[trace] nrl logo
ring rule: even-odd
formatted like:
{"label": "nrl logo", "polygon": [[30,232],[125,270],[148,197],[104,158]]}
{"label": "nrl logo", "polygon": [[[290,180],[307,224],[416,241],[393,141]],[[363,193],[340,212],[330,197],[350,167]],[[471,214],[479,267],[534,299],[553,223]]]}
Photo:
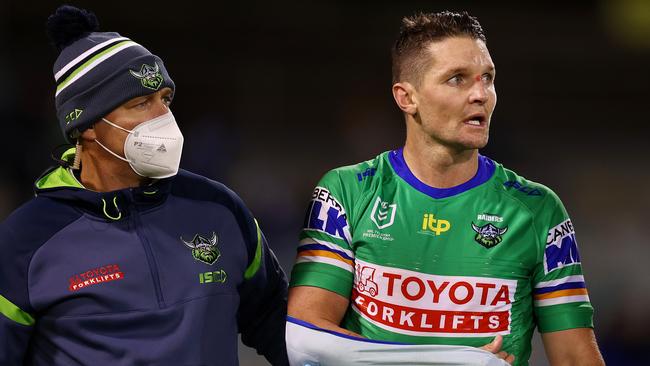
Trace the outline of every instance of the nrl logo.
{"label": "nrl logo", "polygon": [[490,223],[483,226],[479,227],[472,223],[472,229],[477,233],[474,239],[481,245],[488,249],[493,247],[502,242],[502,235],[506,233],[509,227],[501,228],[497,227]]}
{"label": "nrl logo", "polygon": [[214,264],[220,256],[220,252],[216,246],[218,241],[217,235],[213,231],[211,238],[208,239],[198,234],[196,234],[190,242],[186,241],[181,237],[184,244],[192,250],[192,255],[194,259],[210,265]]}
{"label": "nrl logo", "polygon": [[155,62],[153,66],[143,64],[139,72],[136,72],[132,70],[129,70],[130,74],[136,78],[140,79],[142,86],[154,90],[158,90],[162,84],[163,80],[163,76],[161,75],[159,66]]}
{"label": "nrl logo", "polygon": [[389,202],[382,201],[381,197],[377,197],[373,208],[371,214],[371,219],[376,225],[378,229],[383,229],[390,226],[394,223],[395,216],[397,208],[397,203],[390,204]]}

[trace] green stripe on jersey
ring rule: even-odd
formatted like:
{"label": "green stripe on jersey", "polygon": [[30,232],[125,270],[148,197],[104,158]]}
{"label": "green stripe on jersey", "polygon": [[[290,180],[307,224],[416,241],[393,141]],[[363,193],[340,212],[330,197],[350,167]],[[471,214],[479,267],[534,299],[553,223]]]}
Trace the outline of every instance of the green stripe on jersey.
{"label": "green stripe on jersey", "polygon": [[[350,297],[351,285],[354,275],[350,272],[329,264],[321,263],[298,263],[293,268],[291,276],[290,287],[305,286],[310,286],[322,288],[335,292],[345,297]],[[319,281],[313,281],[314,274],[319,277]]]}
{"label": "green stripe on jersey", "polygon": [[540,319],[539,326],[539,332],[544,333],[564,330],[576,328],[593,328],[593,308],[589,302],[582,302],[578,303],[572,303],[541,307],[536,308],[536,316]]}

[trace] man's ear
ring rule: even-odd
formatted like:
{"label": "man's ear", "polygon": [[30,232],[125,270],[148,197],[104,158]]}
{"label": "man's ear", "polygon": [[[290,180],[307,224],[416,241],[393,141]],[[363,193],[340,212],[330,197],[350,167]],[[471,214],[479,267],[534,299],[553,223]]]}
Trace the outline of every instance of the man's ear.
{"label": "man's ear", "polygon": [[399,82],[392,85],[392,90],[393,96],[399,108],[405,113],[411,115],[417,114],[417,92],[412,84],[408,82]]}
{"label": "man's ear", "polygon": [[84,141],[94,141],[97,137],[94,129],[94,125],[91,125],[91,126],[82,132],[80,136],[80,139]]}

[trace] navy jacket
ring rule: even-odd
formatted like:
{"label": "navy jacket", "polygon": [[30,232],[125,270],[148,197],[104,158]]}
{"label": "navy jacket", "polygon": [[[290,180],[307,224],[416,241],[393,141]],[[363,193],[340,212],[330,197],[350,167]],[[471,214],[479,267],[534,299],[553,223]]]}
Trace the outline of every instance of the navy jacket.
{"label": "navy jacket", "polygon": [[37,181],[36,197],[15,211],[0,227],[0,365],[238,365],[238,332],[242,335],[243,343],[255,348],[274,365],[288,365],[284,338],[287,288],[286,278],[255,220],[238,196],[222,184],[182,170],[175,177],[161,180],[150,186],[103,193],[85,190],[67,169],[58,167]]}

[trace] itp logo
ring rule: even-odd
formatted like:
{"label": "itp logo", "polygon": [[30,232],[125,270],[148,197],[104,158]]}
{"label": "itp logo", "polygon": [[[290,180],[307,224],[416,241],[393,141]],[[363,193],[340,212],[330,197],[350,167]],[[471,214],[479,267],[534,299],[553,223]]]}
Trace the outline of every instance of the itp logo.
{"label": "itp logo", "polygon": [[426,213],[423,215],[422,230],[417,233],[439,236],[442,233],[447,232],[451,227],[451,223],[447,220],[436,218],[433,213]]}
{"label": "itp logo", "polygon": [[390,226],[394,223],[395,213],[396,215],[397,204],[395,203],[391,204],[386,201],[382,201],[381,197],[377,197],[373,208],[371,214],[371,219],[376,225],[378,229],[383,229]]}

